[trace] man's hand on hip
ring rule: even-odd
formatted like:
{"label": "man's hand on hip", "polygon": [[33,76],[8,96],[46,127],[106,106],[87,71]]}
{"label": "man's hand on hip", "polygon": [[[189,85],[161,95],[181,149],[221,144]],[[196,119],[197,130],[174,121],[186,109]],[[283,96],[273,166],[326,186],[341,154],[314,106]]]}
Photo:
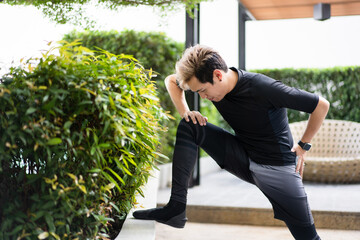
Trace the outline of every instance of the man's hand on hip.
{"label": "man's hand on hip", "polygon": [[296,168],[296,172],[299,172],[300,176],[303,177],[303,174],[305,162],[306,151],[300,147],[300,146],[296,144],[292,149],[291,151],[296,153],[298,160]]}

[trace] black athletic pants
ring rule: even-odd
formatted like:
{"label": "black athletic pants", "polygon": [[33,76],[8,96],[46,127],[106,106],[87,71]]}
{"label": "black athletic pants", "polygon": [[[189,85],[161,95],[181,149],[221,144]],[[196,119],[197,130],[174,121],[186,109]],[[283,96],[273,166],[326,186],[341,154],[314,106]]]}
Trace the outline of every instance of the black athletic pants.
{"label": "black athletic pants", "polygon": [[[178,127],[173,159],[172,182],[171,199],[187,204],[187,193],[190,177],[196,161],[198,146],[208,153],[217,163],[218,165],[241,179],[250,183],[255,184],[253,177],[249,168],[250,163],[248,155],[237,138],[228,132],[208,122],[205,127],[195,123],[194,125],[192,121],[186,122],[183,118],[180,122]],[[295,239],[306,240],[315,240],[320,239],[317,234],[314,225],[308,226],[300,226],[286,223]]]}

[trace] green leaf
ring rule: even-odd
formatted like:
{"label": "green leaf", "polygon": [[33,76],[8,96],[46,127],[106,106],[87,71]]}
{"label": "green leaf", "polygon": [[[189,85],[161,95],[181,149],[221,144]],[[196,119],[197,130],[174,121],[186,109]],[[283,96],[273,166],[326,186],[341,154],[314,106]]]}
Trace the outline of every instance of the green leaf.
{"label": "green leaf", "polygon": [[108,96],[110,105],[113,109],[116,109],[115,104],[111,96],[109,94],[109,98]]}
{"label": "green leaf", "polygon": [[67,173],[67,175],[75,181],[77,181],[77,177],[73,174],[71,173]]}
{"label": "green leaf", "polygon": [[105,168],[105,169],[110,171],[119,181],[125,185],[125,183],[123,179],[114,171],[108,167]]}
{"label": "green leaf", "polygon": [[43,204],[42,209],[50,209],[54,207],[55,203],[52,201],[48,201],[47,203]]}
{"label": "green leaf", "polygon": [[59,235],[55,234],[57,233],[51,232],[50,233],[56,240],[60,240],[61,238],[60,239]]}
{"label": "green leaf", "polygon": [[38,235],[38,239],[45,239],[49,237],[49,233],[48,232],[44,232]]}
{"label": "green leaf", "polygon": [[114,183],[110,183],[103,188],[105,189],[103,190],[108,191],[114,188],[115,186],[115,184]]}
{"label": "green leaf", "polygon": [[13,231],[11,231],[10,235],[14,235],[21,231],[23,228],[23,226],[21,225],[18,226],[13,229]]}
{"label": "green leaf", "polygon": [[104,126],[103,131],[101,135],[104,135],[108,129],[109,125],[110,125],[110,121],[106,121],[105,124],[105,128]]}
{"label": "green leaf", "polygon": [[131,158],[127,158],[127,162],[128,161],[136,167],[137,167],[137,165],[133,159]]}
{"label": "green leaf", "polygon": [[132,91],[134,95],[135,98],[137,96],[137,92],[132,82],[130,85]]}
{"label": "green leaf", "polygon": [[33,113],[37,111],[37,109],[35,108],[29,107],[31,108],[28,108],[25,114],[28,115]]}
{"label": "green leaf", "polygon": [[54,220],[52,216],[48,214],[45,215],[45,220],[48,226],[50,231],[55,231],[56,229],[55,230]]}
{"label": "green leaf", "polygon": [[98,168],[95,168],[88,171],[89,172],[94,173],[98,173],[102,171],[102,170]]}
{"label": "green leaf", "polygon": [[90,155],[94,155],[95,151],[96,151],[96,147],[93,146],[92,148],[91,146]]}
{"label": "green leaf", "polygon": [[50,139],[47,143],[47,145],[57,145],[62,143],[62,139],[60,138],[54,138]]}
{"label": "green leaf", "polygon": [[128,168],[124,166],[122,169],[123,170],[129,175],[132,176],[132,173],[127,169]]}
{"label": "green leaf", "polygon": [[78,186],[80,190],[86,194],[87,194],[87,191],[85,186],[84,185],[80,185],[80,183]]}
{"label": "green leaf", "polygon": [[165,155],[161,153],[157,152],[154,152],[154,154],[158,156],[167,160],[169,160],[169,158]]}
{"label": "green leaf", "polygon": [[93,138],[95,143],[98,144],[98,137],[95,133],[95,131],[93,134]]}
{"label": "green leaf", "polygon": [[97,94],[93,91],[89,89],[83,88],[81,88],[81,89],[90,93],[95,96],[97,96]]}
{"label": "green leaf", "polygon": [[64,129],[70,129],[71,125],[72,125],[72,121],[67,121],[64,125]]}
{"label": "green leaf", "polygon": [[148,94],[142,94],[141,96],[145,98],[147,98],[155,101],[159,101],[159,98],[156,97]]}
{"label": "green leaf", "polygon": [[102,143],[98,145],[98,147],[103,148],[109,148],[112,146],[108,143]]}
{"label": "green leaf", "polygon": [[114,183],[117,188],[121,194],[122,191],[120,187],[117,182],[117,181],[114,180],[109,174],[104,171],[102,171],[102,173],[109,182]]}
{"label": "green leaf", "polygon": [[138,129],[142,129],[142,122],[138,120],[136,120],[136,125]]}
{"label": "green leaf", "polygon": [[120,212],[120,210],[118,206],[112,202],[110,202],[110,205],[114,207],[114,209],[118,212]]}

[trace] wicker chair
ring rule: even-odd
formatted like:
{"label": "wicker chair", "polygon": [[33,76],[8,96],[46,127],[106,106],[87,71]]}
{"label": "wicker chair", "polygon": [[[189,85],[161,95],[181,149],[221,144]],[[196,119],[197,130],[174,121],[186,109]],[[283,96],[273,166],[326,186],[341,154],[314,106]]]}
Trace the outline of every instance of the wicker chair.
{"label": "wicker chair", "polygon": [[[360,183],[360,123],[340,120],[324,120],[321,128],[312,141],[312,149],[307,153],[306,160],[306,165],[304,171],[304,180],[309,181],[328,183]],[[290,127],[295,143],[301,138],[307,125],[307,121],[303,121],[301,122],[291,123]]]}

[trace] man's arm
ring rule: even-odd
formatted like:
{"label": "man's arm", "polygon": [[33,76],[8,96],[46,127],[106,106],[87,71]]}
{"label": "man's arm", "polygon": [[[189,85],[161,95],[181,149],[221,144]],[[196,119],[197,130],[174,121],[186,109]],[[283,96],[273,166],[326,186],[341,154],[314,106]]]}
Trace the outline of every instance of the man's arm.
{"label": "man's arm", "polygon": [[207,117],[202,116],[199,112],[195,111],[190,111],[190,110],[186,101],[185,96],[184,90],[179,87],[176,82],[176,76],[174,73],[173,75],[169,75],[165,80],[165,85],[170,96],[172,101],[180,115],[183,118],[188,122],[190,118],[191,118],[195,125],[198,121],[201,126],[206,125],[207,119],[208,121]]}
{"label": "man's arm", "polygon": [[[322,97],[319,97],[319,101],[315,109],[311,114],[309,118],[307,126],[303,135],[301,139],[302,142],[306,143],[310,143],[313,138],[320,128],[322,124],[322,123],[326,116],[329,109],[330,105],[328,101]],[[296,167],[296,171],[300,173],[301,177],[303,175],[305,156],[306,151],[301,148],[298,144],[295,144],[295,145],[292,150],[292,151],[296,152],[296,154],[298,157],[298,163]]]}

